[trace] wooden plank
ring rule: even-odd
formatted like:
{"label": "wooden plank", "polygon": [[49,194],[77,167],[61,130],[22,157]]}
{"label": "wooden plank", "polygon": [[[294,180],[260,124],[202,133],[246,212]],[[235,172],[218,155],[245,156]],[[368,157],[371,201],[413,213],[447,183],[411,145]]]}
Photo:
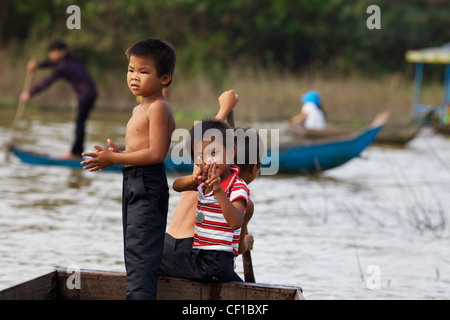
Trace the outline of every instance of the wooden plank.
{"label": "wooden plank", "polygon": [[[80,277],[78,280],[74,278],[75,272],[69,272],[65,269],[58,269],[59,286],[60,298],[62,300],[124,300],[126,291],[126,277],[125,273],[117,272],[104,272],[88,270],[80,270]],[[79,280],[79,288],[73,286]]]}
{"label": "wooden plank", "polygon": [[294,287],[273,285],[235,282],[219,283],[205,283],[176,278],[166,277],[160,276],[158,284],[158,299],[163,300],[286,300],[303,299],[301,287]]}
{"label": "wooden plank", "polygon": [[52,272],[28,281],[6,289],[1,291],[0,292],[0,300],[54,300],[58,299],[58,289],[57,287],[58,279],[56,271],[52,271]]}
{"label": "wooden plank", "polygon": [[[66,269],[58,269],[50,273],[0,292],[0,299],[31,299],[46,300],[50,299],[73,300],[125,300],[126,288],[126,274],[121,272],[114,272],[87,270],[82,270],[77,274]],[[159,276],[157,299],[162,300],[290,300],[303,299],[301,287],[236,282],[220,283],[206,283],[171,277]]]}
{"label": "wooden plank", "polygon": [[[232,282],[226,283],[205,283],[172,277],[160,276],[158,283],[158,292],[157,299],[162,300],[286,300],[303,299],[301,288],[295,287],[268,285],[249,283]],[[125,273],[120,273],[86,270],[82,270],[80,277],[81,289],[68,289],[67,281],[71,274],[67,273],[65,269],[60,269],[58,272],[60,287],[60,299],[78,299],[109,300],[124,299],[126,290],[126,277]]]}

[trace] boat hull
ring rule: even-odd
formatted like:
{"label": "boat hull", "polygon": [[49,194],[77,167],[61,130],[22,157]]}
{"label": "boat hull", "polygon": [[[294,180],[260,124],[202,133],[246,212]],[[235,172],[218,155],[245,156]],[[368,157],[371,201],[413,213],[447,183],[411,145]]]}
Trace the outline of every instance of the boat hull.
{"label": "boat hull", "polygon": [[[12,153],[23,162],[29,164],[34,165],[57,166],[70,168],[75,169],[81,169],[84,167],[80,163],[84,158],[76,159],[60,159],[49,155],[39,154],[23,150],[16,147],[12,147],[11,150]],[[105,171],[119,171],[124,167],[121,165],[114,165],[105,169]]]}
{"label": "boat hull", "polygon": [[[64,268],[55,270],[49,273],[31,280],[4,290],[0,292],[0,300],[125,300],[126,284],[126,274],[119,272],[98,271],[90,270],[79,270],[77,274],[70,270]],[[218,283],[203,283],[189,280],[170,277],[160,276],[158,282],[157,300],[304,300],[301,287],[236,282]],[[78,280],[79,288],[76,287]]]}
{"label": "boat hull", "polygon": [[[323,139],[314,141],[305,142],[304,140],[281,144],[277,148],[267,149],[267,155],[263,158],[262,165],[263,168],[271,168],[271,174],[291,172],[305,174],[311,174],[320,172],[337,167],[360,155],[360,153],[372,143],[387,120],[388,115],[383,114],[377,117],[371,125],[356,134],[344,137]],[[23,162],[34,165],[48,165],[68,167],[74,169],[82,169],[80,162],[83,159],[61,160],[54,157],[32,153],[13,147],[11,151]],[[175,161],[168,155],[165,160],[165,164],[166,172],[170,174],[176,174],[188,172],[192,172],[193,168],[191,161]],[[114,165],[104,169],[107,171],[118,171],[124,167],[120,165]]]}
{"label": "boat hull", "polygon": [[280,146],[279,155],[279,171],[284,172],[297,172],[306,174],[317,173],[337,167],[360,155],[362,151],[368,147],[373,142],[381,127],[375,127],[363,131],[359,134],[349,138],[344,138],[337,140],[319,142],[302,145],[288,145]]}

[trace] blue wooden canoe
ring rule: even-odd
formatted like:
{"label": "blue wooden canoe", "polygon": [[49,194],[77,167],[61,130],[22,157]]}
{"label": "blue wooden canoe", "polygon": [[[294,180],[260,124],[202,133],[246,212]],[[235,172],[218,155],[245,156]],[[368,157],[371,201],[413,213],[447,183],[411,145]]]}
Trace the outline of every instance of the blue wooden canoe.
{"label": "blue wooden canoe", "polygon": [[296,172],[309,174],[312,173],[317,173],[337,167],[360,155],[362,151],[368,147],[375,139],[384,124],[388,120],[386,115],[386,119],[378,118],[368,127],[355,134],[350,136],[311,142],[307,143],[296,143],[294,142],[280,146],[279,155],[279,164],[280,172]]}
{"label": "blue wooden canoe", "polygon": [[[380,130],[386,122],[389,116],[386,112],[378,116],[368,127],[353,135],[330,139],[316,140],[312,142],[290,142],[279,146],[278,172],[311,173],[315,173],[337,167],[360,155],[360,153],[372,143]],[[55,157],[28,152],[15,147],[10,150],[16,156],[24,163],[35,165],[43,165],[62,166],[77,169],[83,169],[79,159],[62,160]],[[187,163],[175,164],[171,158],[167,157],[165,161],[166,171],[172,174],[191,172],[193,167],[192,163]],[[105,169],[109,171],[119,171],[123,166],[119,165],[115,165]],[[265,158],[263,161],[263,167],[267,168],[273,166],[273,163],[266,163],[271,158]],[[269,156],[272,151],[268,150]]]}
{"label": "blue wooden canoe", "polygon": [[[22,162],[33,165],[38,165],[59,166],[71,168],[76,169],[81,169],[84,167],[80,163],[84,158],[76,159],[60,159],[56,157],[48,155],[35,153],[33,152],[23,150],[14,146],[11,148],[11,152],[21,160]],[[121,165],[114,165],[105,169],[105,171],[119,171],[124,167]]]}
{"label": "blue wooden canoe", "polygon": [[[357,133],[352,135],[309,141],[295,141],[283,144],[279,146],[278,168],[278,172],[283,173],[290,173],[313,174],[337,167],[347,162],[356,157],[374,141],[378,134],[389,118],[389,112],[384,112],[379,114],[371,124]],[[167,172],[192,172],[192,164],[174,164],[172,160],[168,157],[165,162]],[[262,167],[268,168],[273,166],[273,163],[267,163],[269,158],[265,157]],[[269,156],[272,151],[268,150]]]}

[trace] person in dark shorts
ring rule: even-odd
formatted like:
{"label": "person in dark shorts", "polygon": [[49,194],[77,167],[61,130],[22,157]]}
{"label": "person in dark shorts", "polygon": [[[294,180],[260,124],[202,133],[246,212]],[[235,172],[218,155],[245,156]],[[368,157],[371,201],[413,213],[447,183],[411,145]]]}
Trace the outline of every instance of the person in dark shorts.
{"label": "person in dark shorts", "polygon": [[68,50],[66,44],[60,40],[56,40],[49,45],[49,59],[39,63],[33,60],[29,61],[27,65],[27,69],[32,72],[40,68],[53,68],[51,75],[44,79],[33,87],[29,92],[23,92],[20,97],[21,101],[26,102],[33,96],[47,88],[55,81],[59,79],[65,79],[72,85],[77,95],[78,107],[75,129],[75,137],[70,152],[59,157],[62,159],[79,158],[83,151],[85,135],[85,123],[94,105],[97,95],[96,87],[91,77],[85,68],[81,60],[73,53]]}

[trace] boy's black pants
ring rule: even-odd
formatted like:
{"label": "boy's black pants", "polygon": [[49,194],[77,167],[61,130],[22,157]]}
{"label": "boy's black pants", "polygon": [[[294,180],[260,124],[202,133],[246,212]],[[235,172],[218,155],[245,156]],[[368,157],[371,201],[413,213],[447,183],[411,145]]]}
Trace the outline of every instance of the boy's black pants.
{"label": "boy's black pants", "polygon": [[125,265],[127,276],[127,299],[156,299],[158,274],[164,243],[169,195],[164,163],[154,165],[125,167],[123,171],[123,190],[122,209]]}
{"label": "boy's black pants", "polygon": [[234,253],[215,250],[206,250],[192,249],[189,251],[178,251],[166,252],[162,258],[159,273],[163,275],[206,282],[226,282],[236,280],[240,278],[235,274],[233,269],[234,259]]}
{"label": "boy's black pants", "polygon": [[77,116],[75,124],[75,135],[71,151],[73,154],[82,156],[80,155],[84,150],[85,128],[85,124],[88,117],[90,113],[94,106],[95,101],[96,97],[92,98],[87,98],[83,99],[78,102],[78,107]]}

